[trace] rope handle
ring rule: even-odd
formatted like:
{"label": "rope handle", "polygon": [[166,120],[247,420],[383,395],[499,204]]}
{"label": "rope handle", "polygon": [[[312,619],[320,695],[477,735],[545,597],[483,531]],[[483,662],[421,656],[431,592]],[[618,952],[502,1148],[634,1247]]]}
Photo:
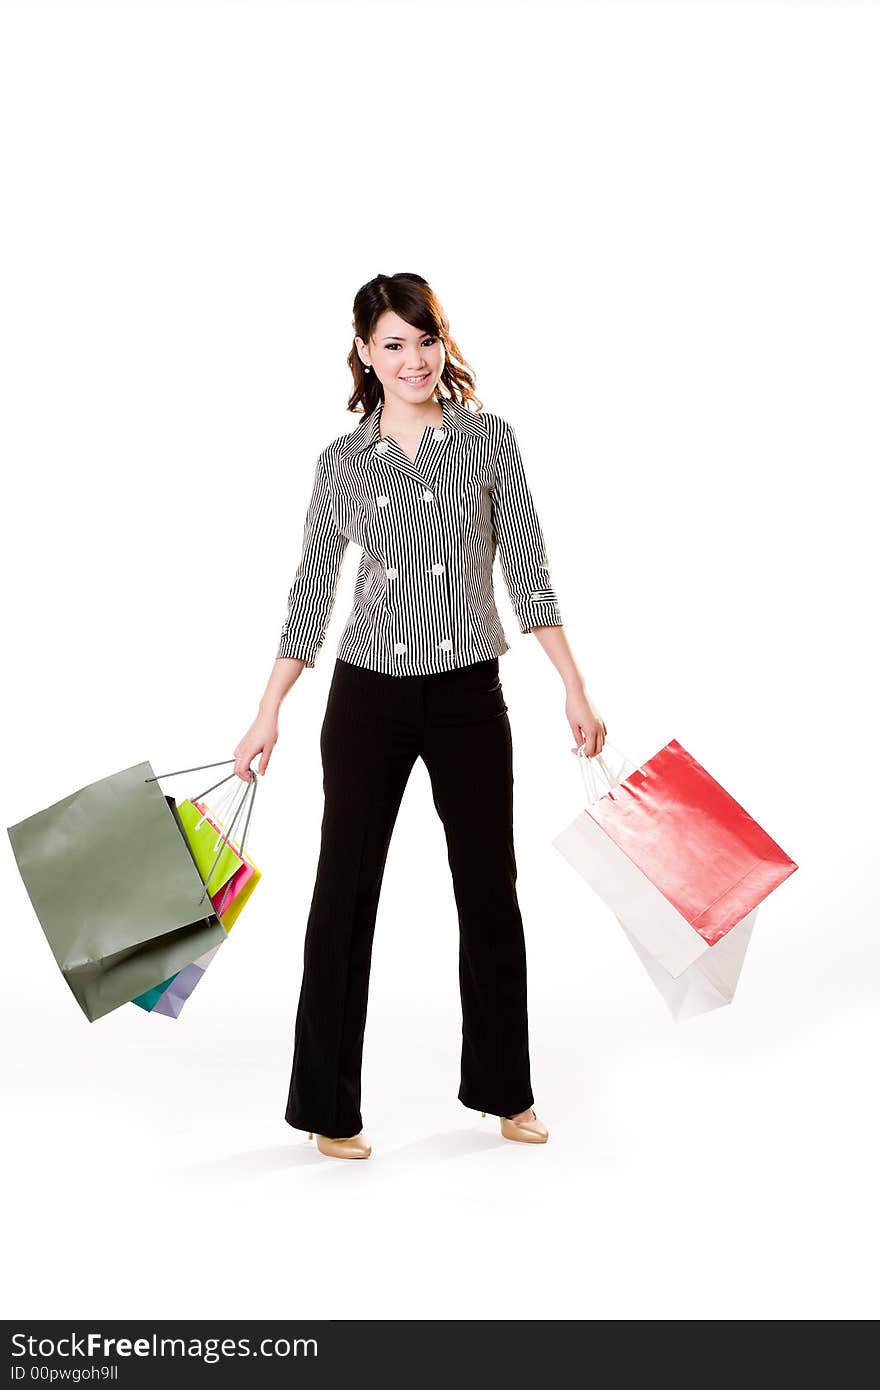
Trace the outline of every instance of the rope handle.
{"label": "rope handle", "polygon": [[[233,786],[219,797],[215,805],[210,806],[203,801],[204,810],[194,828],[197,833],[207,820],[218,833],[218,837],[215,843],[214,852],[216,852],[224,826],[225,822],[232,810],[239,789]],[[198,801],[197,797],[193,801],[194,806]]]}
{"label": "rope handle", "polygon": [[[199,901],[203,902],[209,891],[208,885],[216,870],[225,845],[229,842],[249,794],[250,798],[244,829],[241,839],[240,852],[244,857],[244,849],[257,789],[257,774],[252,768],[248,768],[249,780],[245,785],[231,820],[228,831],[221,838],[220,846],[206,880],[204,891]],[[237,761],[233,758],[217,762],[157,775],[144,779],[146,783],[185,773],[228,765]],[[234,771],[191,800],[203,800],[209,793],[237,776]]]}
{"label": "rope handle", "polygon": [[251,781],[245,785],[230,822],[229,828],[219,841],[220,847],[215,857],[213,864],[205,882],[205,888],[199,902],[203,902],[208,892],[208,886],[212,877],[218,866],[224,847],[229,843],[246,801],[250,798],[244,830],[241,837],[240,850],[241,857],[244,858],[245,844],[257,788],[257,776],[250,768]]}
{"label": "rope handle", "polygon": [[[584,744],[577,749],[577,757],[584,786],[589,802],[594,802],[619,785],[635,770],[640,770],[639,766],[606,738],[602,747],[612,749],[621,763],[620,775],[615,775],[609,767],[601,752],[589,757],[583,750]],[[595,766],[600,769],[607,785],[605,791],[599,787]]]}

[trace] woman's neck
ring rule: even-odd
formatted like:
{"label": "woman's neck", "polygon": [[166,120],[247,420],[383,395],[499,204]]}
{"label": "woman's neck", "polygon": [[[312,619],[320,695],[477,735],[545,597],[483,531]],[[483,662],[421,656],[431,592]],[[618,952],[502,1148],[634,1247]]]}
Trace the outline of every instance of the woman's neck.
{"label": "woman's neck", "polygon": [[443,424],[443,413],[441,403],[435,399],[429,406],[408,409],[403,405],[389,414],[388,403],[384,401],[380,409],[379,426],[380,437],[394,431],[414,432]]}

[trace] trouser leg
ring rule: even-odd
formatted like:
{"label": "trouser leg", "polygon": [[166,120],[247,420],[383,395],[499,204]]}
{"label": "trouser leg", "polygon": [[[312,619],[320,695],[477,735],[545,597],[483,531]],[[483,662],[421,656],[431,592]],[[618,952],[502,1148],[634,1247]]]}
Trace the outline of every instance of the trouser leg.
{"label": "trouser leg", "polygon": [[427,685],[423,757],[429,770],[435,807],[444,825],[459,919],[462,1040],[460,1101],[468,1107],[500,1115],[517,1114],[533,1105],[529,1056],[525,936],[516,890],[517,871],[513,830],[513,766],[511,730],[495,659],[435,677]]}
{"label": "trouser leg", "polygon": [[389,686],[393,678],[337,662],[321,732],[321,747],[325,797],[318,868],[304,942],[303,973],[295,1026],[293,1063],[285,1119],[293,1126],[338,1138],[361,1131],[361,1069],[374,929],[387,852],[400,804],[417,752],[418,731],[407,703],[412,686]]}

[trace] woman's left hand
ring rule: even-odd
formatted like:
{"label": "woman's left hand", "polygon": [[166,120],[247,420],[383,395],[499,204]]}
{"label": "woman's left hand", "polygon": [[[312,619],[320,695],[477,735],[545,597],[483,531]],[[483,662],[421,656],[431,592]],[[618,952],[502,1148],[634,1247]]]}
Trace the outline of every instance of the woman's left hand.
{"label": "woman's left hand", "polygon": [[591,757],[601,753],[607,733],[604,721],[596,706],[592,703],[583,687],[578,687],[567,691],[565,711],[576,746],[569,751],[576,754],[582,746],[586,755]]}

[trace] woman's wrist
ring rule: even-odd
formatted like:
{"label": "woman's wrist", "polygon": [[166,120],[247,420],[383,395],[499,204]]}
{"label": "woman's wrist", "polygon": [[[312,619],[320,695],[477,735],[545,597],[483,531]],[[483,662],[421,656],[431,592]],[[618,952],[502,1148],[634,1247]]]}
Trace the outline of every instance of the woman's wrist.
{"label": "woman's wrist", "polygon": [[567,694],[585,694],[585,683],[583,678],[577,668],[573,668],[569,671],[565,671],[562,676],[564,686]]}
{"label": "woman's wrist", "polygon": [[277,658],[265,690],[259,704],[259,717],[277,719],[284,698],[305,668],[305,661],[301,658]]}

